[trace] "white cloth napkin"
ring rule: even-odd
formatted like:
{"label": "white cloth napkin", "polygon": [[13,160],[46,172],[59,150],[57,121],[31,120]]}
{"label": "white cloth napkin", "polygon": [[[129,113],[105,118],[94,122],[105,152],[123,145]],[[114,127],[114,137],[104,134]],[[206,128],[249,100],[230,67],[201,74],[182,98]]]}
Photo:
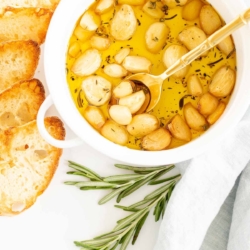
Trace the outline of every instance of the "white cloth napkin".
{"label": "white cloth napkin", "polygon": [[[244,117],[234,129],[230,131],[216,147],[205,153],[189,161],[176,165],[186,172],[174,191],[166,211],[159,233],[158,239],[154,250],[199,250],[208,229],[211,223],[219,211],[223,203],[234,185],[237,178],[247,165],[250,159],[250,108]],[[233,225],[229,236],[234,238],[228,243],[228,250],[250,250],[250,210],[246,211],[242,211],[242,206],[247,204],[245,199],[249,199],[250,187],[243,183],[239,188],[244,189],[241,196],[236,199],[236,209],[239,211],[234,215],[237,217]],[[247,171],[245,182],[249,181],[250,170]],[[248,193],[248,197],[243,196]]]}
{"label": "white cloth napkin", "polygon": [[233,209],[232,223],[231,225],[228,244],[227,249],[230,250],[234,250],[238,249],[243,250],[247,249],[248,250],[250,249],[250,162],[243,172],[240,179],[239,185],[237,190],[236,197]]}

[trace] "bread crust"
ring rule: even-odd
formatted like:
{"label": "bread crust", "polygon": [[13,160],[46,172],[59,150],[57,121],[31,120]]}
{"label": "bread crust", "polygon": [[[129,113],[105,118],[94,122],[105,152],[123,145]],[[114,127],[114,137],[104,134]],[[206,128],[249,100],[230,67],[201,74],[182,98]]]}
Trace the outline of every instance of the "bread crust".
{"label": "bread crust", "polygon": [[[57,148],[47,143],[41,136],[38,131],[36,121],[34,120],[22,126],[16,127],[0,132],[0,149],[5,154],[1,154],[0,163],[0,215],[10,216],[19,214],[34,204],[38,196],[41,195],[48,186],[54,174],[59,163],[60,157],[62,153],[62,149]],[[45,120],[45,125],[51,135],[55,138],[61,140],[65,139],[65,130],[62,121],[56,117],[47,117]]]}
{"label": "bread crust", "polygon": [[28,80],[33,77],[37,67],[39,61],[40,55],[40,49],[39,45],[35,42],[31,40],[25,41],[15,41],[0,43],[0,70],[1,74],[0,75],[0,93],[9,88],[16,83],[23,80]]}
{"label": "bread crust", "polygon": [[42,103],[45,99],[45,90],[43,84],[37,79],[30,79],[32,80],[22,81],[14,85],[10,88],[0,94],[0,130],[4,130],[10,127],[19,126],[36,119],[38,111]]}
{"label": "bread crust", "polygon": [[49,9],[39,8],[18,8],[9,7],[2,9],[2,13],[0,16],[0,42],[10,41],[17,40],[32,40],[36,42],[40,45],[44,42],[49,24],[52,16],[53,15],[53,11]]}
{"label": "bread crust", "polygon": [[0,4],[0,8],[12,7],[17,8],[21,8],[19,7],[26,8],[36,7],[39,8],[47,8],[53,10],[55,9],[60,1],[61,0],[1,0]]}

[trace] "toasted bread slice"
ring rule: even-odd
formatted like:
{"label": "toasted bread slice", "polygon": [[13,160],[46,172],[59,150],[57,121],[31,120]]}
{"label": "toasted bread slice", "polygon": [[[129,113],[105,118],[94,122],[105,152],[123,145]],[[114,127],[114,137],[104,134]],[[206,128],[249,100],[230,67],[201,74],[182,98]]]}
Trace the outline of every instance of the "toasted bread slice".
{"label": "toasted bread slice", "polygon": [[40,106],[45,98],[45,92],[43,84],[37,79],[33,79],[31,80],[23,81],[16,84],[10,88],[0,94],[0,130],[5,130],[11,127],[19,126],[24,124],[30,121],[35,120]]}
{"label": "toasted bread slice", "polygon": [[18,81],[27,80],[32,78],[36,70],[38,63],[40,55],[40,48],[36,42],[30,41],[13,41],[9,42],[0,44],[0,70],[1,74],[0,75],[0,92],[2,92],[13,85]]}
{"label": "toasted bread slice", "polygon": [[61,0],[1,0],[0,4],[0,8],[12,7],[19,8],[26,8],[35,7],[42,8],[46,8],[54,10],[60,1]]}
{"label": "toasted bread slice", "polygon": [[53,13],[50,9],[30,8],[13,8],[9,7],[9,8],[4,9],[2,14],[0,17],[0,42],[15,40],[32,40],[40,44],[44,42],[49,24]]}
{"label": "toasted bread slice", "polygon": [[[0,132],[0,148],[1,152],[0,165],[0,215],[5,215],[9,216],[18,214],[20,213],[34,204],[38,196],[42,194],[49,184],[53,176],[58,165],[62,150],[54,147],[44,141],[38,131],[36,121],[32,121],[24,125]],[[54,117],[45,118],[45,125],[51,135],[58,139],[63,140],[65,136],[65,131],[62,123],[59,118]]]}

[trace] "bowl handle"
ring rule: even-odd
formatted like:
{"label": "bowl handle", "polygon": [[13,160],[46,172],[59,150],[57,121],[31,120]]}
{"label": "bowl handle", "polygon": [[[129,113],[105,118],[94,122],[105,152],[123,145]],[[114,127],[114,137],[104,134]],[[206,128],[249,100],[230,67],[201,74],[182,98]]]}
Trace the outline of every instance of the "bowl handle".
{"label": "bowl handle", "polygon": [[69,148],[81,145],[84,142],[79,138],[77,137],[72,139],[64,140],[58,140],[54,138],[50,135],[45,127],[44,122],[45,115],[47,110],[53,105],[53,102],[51,96],[49,95],[44,101],[41,106],[38,112],[37,119],[37,126],[40,133],[43,138],[50,144],[56,147],[61,148]]}

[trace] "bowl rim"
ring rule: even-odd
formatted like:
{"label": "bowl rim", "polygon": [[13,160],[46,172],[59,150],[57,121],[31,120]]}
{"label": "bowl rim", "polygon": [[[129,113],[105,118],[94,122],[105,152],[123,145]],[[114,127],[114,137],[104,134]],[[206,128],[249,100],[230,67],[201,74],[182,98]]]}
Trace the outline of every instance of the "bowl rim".
{"label": "bowl rim", "polygon": [[[245,113],[250,103],[250,99],[247,94],[250,92],[250,86],[247,82],[249,75],[246,65],[250,65],[250,48],[246,45],[250,44],[250,36],[245,35],[250,32],[249,24],[234,33],[233,35],[237,50],[237,65],[238,66],[236,85],[230,101],[221,118],[205,133],[200,137],[182,146],[172,149],[160,151],[143,151],[130,149],[113,143],[103,137],[88,124],[76,108],[67,85],[66,77],[65,60],[69,38],[77,21],[82,14],[94,0],[73,0],[62,0],[58,6],[52,18],[47,34],[44,49],[44,68],[47,85],[55,106],[62,119],[73,132],[86,143],[101,153],[119,161],[130,164],[149,166],[179,163],[192,158],[208,150],[214,145],[217,145],[222,138],[228,134],[241,119]],[[217,9],[226,22],[230,21],[243,11],[248,6],[241,0],[236,3],[232,0],[225,2],[214,0],[208,1]],[[234,116],[234,120],[229,118]]]}

